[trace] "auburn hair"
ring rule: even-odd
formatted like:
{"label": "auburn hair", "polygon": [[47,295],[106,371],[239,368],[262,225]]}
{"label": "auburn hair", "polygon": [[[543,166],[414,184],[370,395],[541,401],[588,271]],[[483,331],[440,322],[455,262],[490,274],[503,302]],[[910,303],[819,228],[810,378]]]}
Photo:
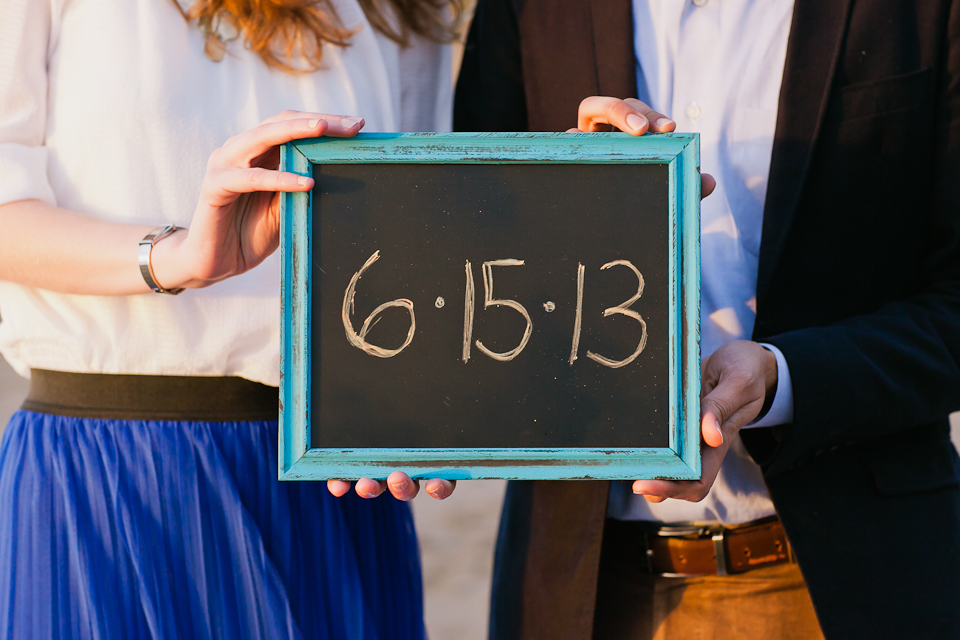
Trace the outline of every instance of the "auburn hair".
{"label": "auburn hair", "polygon": [[[188,21],[196,20],[207,41],[206,53],[215,60],[222,57],[226,42],[236,37],[242,38],[246,47],[261,57],[268,66],[290,72],[308,72],[320,69],[324,43],[346,48],[356,30],[348,28],[342,23],[331,0],[197,0],[187,7],[187,2],[173,0]],[[413,34],[440,42],[451,42],[459,25],[463,0],[357,0],[374,29],[402,46],[408,46]],[[299,54],[308,66],[294,67],[294,54]]]}

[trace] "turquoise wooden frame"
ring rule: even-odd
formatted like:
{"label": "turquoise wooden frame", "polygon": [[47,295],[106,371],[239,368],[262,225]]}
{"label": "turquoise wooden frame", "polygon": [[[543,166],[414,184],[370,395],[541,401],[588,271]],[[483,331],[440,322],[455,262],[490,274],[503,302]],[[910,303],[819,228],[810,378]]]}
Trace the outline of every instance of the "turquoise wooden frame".
{"label": "turquoise wooden frame", "polygon": [[313,164],[397,163],[436,164],[459,163],[525,164],[536,163],[655,163],[668,165],[671,242],[670,259],[670,418],[669,447],[620,449],[574,448],[550,449],[323,449],[310,447],[310,300],[312,197],[309,193],[283,194],[281,232],[282,296],[279,463],[280,480],[384,478],[395,469],[404,471],[414,478],[481,479],[626,479],[638,478],[700,479],[700,367],[699,363],[700,205],[699,142],[698,134],[654,134],[636,137],[621,133],[482,133],[426,134],[362,134],[350,139],[322,138],[296,141],[283,146],[280,170],[311,176]]}

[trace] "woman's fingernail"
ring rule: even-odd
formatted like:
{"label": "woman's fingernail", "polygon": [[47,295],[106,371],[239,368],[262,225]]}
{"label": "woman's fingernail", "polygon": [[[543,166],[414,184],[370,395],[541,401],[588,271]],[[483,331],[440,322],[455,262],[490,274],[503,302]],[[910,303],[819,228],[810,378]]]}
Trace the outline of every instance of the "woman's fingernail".
{"label": "woman's fingernail", "polygon": [[646,125],[646,120],[642,117],[636,114],[630,113],[626,118],[626,123],[630,128],[634,130],[638,130]]}
{"label": "woman's fingernail", "polygon": [[394,484],[393,487],[395,491],[401,492],[405,491],[407,488],[407,482],[408,481],[404,480],[402,481]]}
{"label": "woman's fingernail", "polygon": [[308,183],[309,178],[305,176],[298,176],[298,177],[297,181],[300,186],[304,186]]}
{"label": "woman's fingernail", "polygon": [[315,120],[311,120],[307,123],[310,128],[314,128],[318,127],[318,126],[321,121],[321,119],[313,119]]}
{"label": "woman's fingernail", "polygon": [[723,434],[719,420],[715,419],[715,427],[721,438],[721,445],[723,442]]}
{"label": "woman's fingernail", "polygon": [[675,123],[675,122],[668,118],[659,118],[656,123],[658,127],[665,127]]}
{"label": "woman's fingernail", "polygon": [[345,117],[341,119],[341,127],[345,130],[349,130],[360,122],[359,118]]}

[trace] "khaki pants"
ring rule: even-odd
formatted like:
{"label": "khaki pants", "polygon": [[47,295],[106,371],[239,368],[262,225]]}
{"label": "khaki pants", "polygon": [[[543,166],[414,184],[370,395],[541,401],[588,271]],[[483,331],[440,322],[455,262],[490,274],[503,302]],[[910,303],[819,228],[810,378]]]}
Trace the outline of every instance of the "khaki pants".
{"label": "khaki pants", "polygon": [[614,551],[605,549],[601,565],[594,622],[594,640],[723,640],[736,639],[785,640],[819,640],[823,638],[805,583],[796,564],[781,564],[736,575],[687,578],[668,578],[640,572],[622,562],[617,562]]}

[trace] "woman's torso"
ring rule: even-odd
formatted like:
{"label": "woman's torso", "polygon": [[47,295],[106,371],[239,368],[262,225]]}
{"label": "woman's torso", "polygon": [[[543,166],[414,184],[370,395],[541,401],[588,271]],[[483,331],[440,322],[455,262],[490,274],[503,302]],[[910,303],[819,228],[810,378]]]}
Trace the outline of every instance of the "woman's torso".
{"label": "woman's torso", "polygon": [[[46,49],[47,99],[41,143],[47,154],[47,180],[57,206],[115,222],[190,225],[209,154],[227,139],[286,109],[365,117],[365,131],[448,130],[451,71],[449,47],[418,40],[406,51],[371,28],[355,0],[340,0],[336,4],[345,26],[359,28],[347,49],[326,46],[321,72],[295,74],[270,69],[238,40],[230,41],[223,61],[215,63],[204,55],[204,38],[195,23],[188,24],[170,0],[70,0],[52,3]],[[177,297],[148,294],[113,298],[60,294],[0,281],[0,351],[21,374],[32,368],[105,373],[237,376],[277,386],[279,373],[279,258],[277,253],[253,271],[202,290],[190,290]],[[0,143],[4,142],[6,124],[0,120]],[[136,248],[131,246],[131,261],[136,261]]]}

